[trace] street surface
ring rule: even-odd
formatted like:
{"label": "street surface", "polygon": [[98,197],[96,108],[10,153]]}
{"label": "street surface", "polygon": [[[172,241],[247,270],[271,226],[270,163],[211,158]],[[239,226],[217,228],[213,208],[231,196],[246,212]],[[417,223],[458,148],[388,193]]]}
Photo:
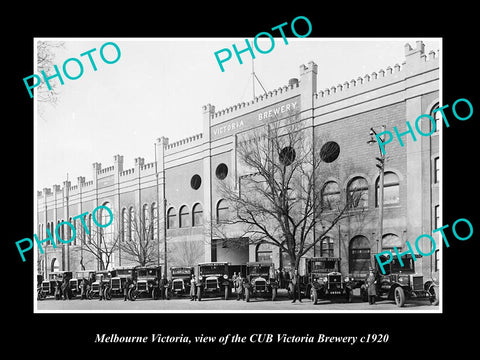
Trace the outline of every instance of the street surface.
{"label": "street surface", "polygon": [[359,296],[353,296],[352,303],[345,303],[343,297],[335,300],[321,300],[315,305],[308,299],[302,299],[302,303],[292,303],[286,292],[280,291],[276,300],[272,302],[268,299],[251,299],[248,303],[242,300],[237,301],[235,295],[226,301],[221,298],[204,298],[200,301],[190,301],[189,297],[175,298],[168,300],[152,300],[148,298],[140,298],[135,301],[125,301],[121,298],[113,298],[109,301],[95,299],[91,300],[82,300],[78,298],[70,300],[56,300],[52,297],[37,302],[37,310],[42,311],[64,311],[73,312],[77,311],[110,312],[169,311],[174,312],[219,311],[256,311],[260,312],[267,311],[293,311],[318,312],[338,311],[355,312],[386,311],[391,312],[400,311],[434,312],[439,310],[439,306],[432,306],[428,300],[408,300],[403,308],[397,307],[393,301],[387,300],[377,301],[376,305],[370,305],[366,302],[362,302]]}

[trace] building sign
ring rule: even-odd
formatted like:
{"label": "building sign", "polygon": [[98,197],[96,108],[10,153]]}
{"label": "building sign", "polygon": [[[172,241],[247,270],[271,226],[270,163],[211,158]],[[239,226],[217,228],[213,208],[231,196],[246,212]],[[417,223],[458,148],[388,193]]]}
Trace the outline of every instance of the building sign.
{"label": "building sign", "polygon": [[211,139],[215,140],[241,132],[250,129],[260,126],[269,121],[283,118],[293,111],[295,113],[300,111],[300,96],[297,96],[272,105],[226,121],[211,127]]}

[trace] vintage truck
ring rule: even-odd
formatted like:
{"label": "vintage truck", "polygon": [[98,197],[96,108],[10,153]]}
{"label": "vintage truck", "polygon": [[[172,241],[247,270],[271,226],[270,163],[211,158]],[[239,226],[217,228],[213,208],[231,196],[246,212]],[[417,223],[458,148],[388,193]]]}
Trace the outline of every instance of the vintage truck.
{"label": "vintage truck", "polygon": [[273,301],[276,299],[278,286],[278,282],[275,276],[275,268],[273,263],[249,262],[246,265],[246,280],[244,284],[245,290],[245,301],[249,302],[251,297],[269,297]]}
{"label": "vintage truck", "polygon": [[[406,254],[402,256],[403,267],[395,253],[392,261],[384,266],[385,274],[380,271],[380,267],[377,261],[374,262],[376,264],[374,273],[376,278],[376,298],[383,299],[394,300],[397,306],[403,307],[408,299],[424,299],[429,300],[432,305],[438,305],[438,284],[432,281],[424,282],[424,276],[415,272],[415,262],[410,254]],[[360,292],[363,301],[367,301],[367,289],[366,285],[362,285]],[[388,260],[386,255],[381,255],[380,260],[384,263]],[[419,255],[415,255],[416,260],[422,257]]]}

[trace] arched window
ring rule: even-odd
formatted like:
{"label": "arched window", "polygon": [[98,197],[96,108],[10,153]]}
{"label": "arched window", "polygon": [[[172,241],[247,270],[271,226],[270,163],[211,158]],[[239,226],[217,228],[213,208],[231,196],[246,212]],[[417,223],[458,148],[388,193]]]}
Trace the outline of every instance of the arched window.
{"label": "arched window", "polygon": [[[54,229],[53,222],[49,222],[47,227],[50,231],[50,235],[51,233],[53,237],[55,236],[54,233]],[[48,246],[49,242],[48,243],[47,241],[46,246]],[[45,237],[46,239],[47,235],[47,233]]]}
{"label": "arched window", "polygon": [[50,271],[53,272],[59,271],[59,263],[56,258],[53,258],[51,261],[51,266]]}
{"label": "arched window", "polygon": [[190,225],[189,208],[185,205],[181,207],[179,211],[179,227],[182,228],[189,227]]}
{"label": "arched window", "polygon": [[121,240],[123,241],[127,240],[128,234],[127,229],[128,231],[129,225],[129,218],[128,213],[126,208],[123,208],[122,211],[122,221],[121,236]]}
{"label": "arched window", "polygon": [[143,233],[147,236],[151,237],[151,235],[152,229],[150,228],[151,224],[150,219],[150,213],[148,204],[144,204],[142,208],[142,227]]}
{"label": "arched window", "polygon": [[[100,217],[100,224],[105,226],[101,228],[101,232],[102,234],[103,240],[107,247],[112,245],[111,244],[113,243],[114,239],[114,226],[110,225],[111,226],[107,226],[105,225],[110,224],[112,220],[110,214],[106,209],[102,208],[101,210]],[[108,202],[102,205],[105,206],[109,208],[111,208],[110,204]]]}
{"label": "arched window", "polygon": [[347,187],[347,200],[350,207],[355,208],[364,208],[368,207],[368,184],[365,178],[361,177],[354,177],[349,183]]}
{"label": "arched window", "polygon": [[333,239],[329,237],[326,237],[321,240],[320,245],[320,257],[333,257],[334,255],[334,243]]}
{"label": "arched window", "polygon": [[221,223],[227,221],[228,219],[228,206],[226,200],[222,199],[217,204],[217,223]]}
{"label": "arched window", "polygon": [[88,244],[91,244],[93,235],[92,232],[92,214],[90,213],[88,217],[87,226],[89,230],[88,240]]}
{"label": "arched window", "polygon": [[135,211],[132,205],[129,210],[129,217],[128,222],[129,220],[128,235],[128,240],[133,240],[133,238],[135,234]]}
{"label": "arched window", "polygon": [[362,277],[367,275],[369,271],[371,265],[370,260],[370,255],[371,249],[370,244],[368,240],[365,236],[360,235],[355,237],[350,241],[349,248],[349,272],[355,277]]}
{"label": "arched window", "polygon": [[266,244],[259,243],[256,247],[256,262],[272,263],[273,261],[273,253],[269,246]]}
{"label": "arched window", "polygon": [[[81,239],[80,240],[80,244],[84,244],[85,242],[85,236],[86,232],[84,227],[82,223],[82,218],[81,220],[80,218],[76,220],[75,226],[77,238]],[[84,218],[83,221],[85,221]]]}
{"label": "arched window", "polygon": [[438,103],[434,105],[430,114],[430,115],[435,121],[435,133],[440,131],[440,127],[442,126],[442,120],[441,111],[436,111],[435,113],[435,110],[439,109],[439,105]]}
{"label": "arched window", "polygon": [[[385,172],[384,177],[384,205],[396,205],[400,203],[400,198],[399,191],[400,189],[398,176],[393,172]],[[376,191],[375,206],[377,207],[379,206],[380,188],[380,175],[376,181]]]}
{"label": "arched window", "polygon": [[322,207],[325,210],[331,210],[335,209],[340,200],[340,190],[338,184],[334,181],[330,181],[324,184],[321,195]]}
{"label": "arched window", "polygon": [[192,226],[198,226],[203,225],[204,221],[203,216],[203,209],[201,204],[200,203],[196,203],[192,209]]}
{"label": "arched window", "polygon": [[172,207],[168,210],[167,215],[167,219],[168,219],[167,223],[167,227],[168,229],[172,229],[176,228],[176,216],[175,209]]}
{"label": "arched window", "polygon": [[383,235],[382,240],[382,251],[389,250],[393,253],[394,253],[393,247],[397,247],[401,252],[402,247],[402,243],[400,238],[397,235],[390,233]]}
{"label": "arched window", "polygon": [[151,233],[151,239],[158,239],[158,217],[157,219],[158,213],[158,208],[156,203],[154,201],[151,206],[151,218],[153,231]]}
{"label": "arched window", "polygon": [[80,219],[76,219],[73,224],[76,232],[76,235],[74,241],[74,245],[77,245],[77,240],[78,238],[81,245],[82,241],[83,233],[83,228]]}
{"label": "arched window", "polygon": [[[67,241],[71,239],[73,236],[73,231],[70,225],[65,224],[66,227],[67,225]],[[69,223],[73,225],[75,227],[77,220],[73,221],[72,217],[69,218]],[[76,235],[72,242],[69,242],[69,244],[71,244],[76,245],[77,237],[78,233],[76,233]]]}

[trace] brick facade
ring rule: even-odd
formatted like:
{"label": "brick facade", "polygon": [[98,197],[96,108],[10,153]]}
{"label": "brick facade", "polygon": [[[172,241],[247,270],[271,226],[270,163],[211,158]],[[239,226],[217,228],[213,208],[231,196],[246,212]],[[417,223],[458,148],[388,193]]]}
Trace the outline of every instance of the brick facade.
{"label": "brick facade", "polygon": [[[333,241],[333,255],[342,258],[341,267],[345,274],[352,272],[353,239],[362,239],[364,244],[368,243],[371,256],[379,250],[378,209],[375,203],[375,185],[378,175],[375,158],[379,153],[378,144],[368,145],[370,127],[379,131],[382,125],[392,132],[394,126],[404,130],[407,119],[413,124],[420,114],[429,113],[439,100],[439,64],[438,53],[425,54],[423,44],[418,41],[415,48],[405,44],[405,63],[321,90],[317,89],[317,65],[312,62],[300,66],[300,77],[247,103],[240,103],[218,111],[210,104],[203,107],[203,133],[172,143],[163,137],[156,140],[154,163],[145,163],[143,158],[135,158],[135,168],[123,170],[123,155],[114,155],[114,165],[104,168],[98,163],[93,164],[91,181],[79,176],[75,185],[69,181],[38,192],[37,203],[38,235],[40,239],[46,238],[46,228],[54,230],[57,224],[87,211],[91,213],[97,206],[108,204],[114,213],[113,236],[125,242],[126,230],[123,224],[123,214],[133,208],[137,217],[147,205],[147,211],[156,210],[151,219],[156,223],[153,238],[158,244],[157,264],[163,264],[164,235],[164,212],[176,221],[166,230],[168,267],[175,265],[194,265],[202,261],[229,261],[236,263],[256,260],[270,250],[272,259],[279,266],[286,266],[277,248],[251,246],[243,248],[231,247],[227,243],[211,239],[209,224],[216,219],[217,207],[222,200],[216,187],[218,165],[225,164],[228,171],[227,177],[236,181],[243,171],[238,162],[236,147],[238,137],[248,131],[255,131],[263,119],[276,112],[281,115],[288,106],[299,110],[300,118],[308,134],[338,143],[341,152],[335,163],[338,169],[338,175],[331,180],[337,182],[344,199],[349,181],[357,177],[363,177],[368,185],[368,205],[364,212],[352,212],[352,216],[338,224],[329,236]],[[435,224],[435,207],[439,205],[439,186],[433,179],[435,160],[439,155],[438,132],[428,137],[418,136],[414,143],[409,136],[402,137],[406,144],[402,147],[397,139],[388,144],[385,171],[394,173],[398,179],[398,202],[384,208],[383,234],[388,240],[403,245],[408,239],[412,244],[418,235],[431,232]],[[42,273],[55,270],[81,270],[80,258],[87,269],[100,269],[99,260],[84,250],[81,237],[74,242],[54,248],[48,244],[43,255],[38,252],[38,271]],[[113,252],[112,266],[128,266],[137,264],[116,248]],[[434,256],[418,260],[417,269],[427,276],[434,270]],[[178,227],[181,213],[185,227]],[[319,256],[319,246],[311,254]],[[232,238],[237,233],[232,229]]]}

